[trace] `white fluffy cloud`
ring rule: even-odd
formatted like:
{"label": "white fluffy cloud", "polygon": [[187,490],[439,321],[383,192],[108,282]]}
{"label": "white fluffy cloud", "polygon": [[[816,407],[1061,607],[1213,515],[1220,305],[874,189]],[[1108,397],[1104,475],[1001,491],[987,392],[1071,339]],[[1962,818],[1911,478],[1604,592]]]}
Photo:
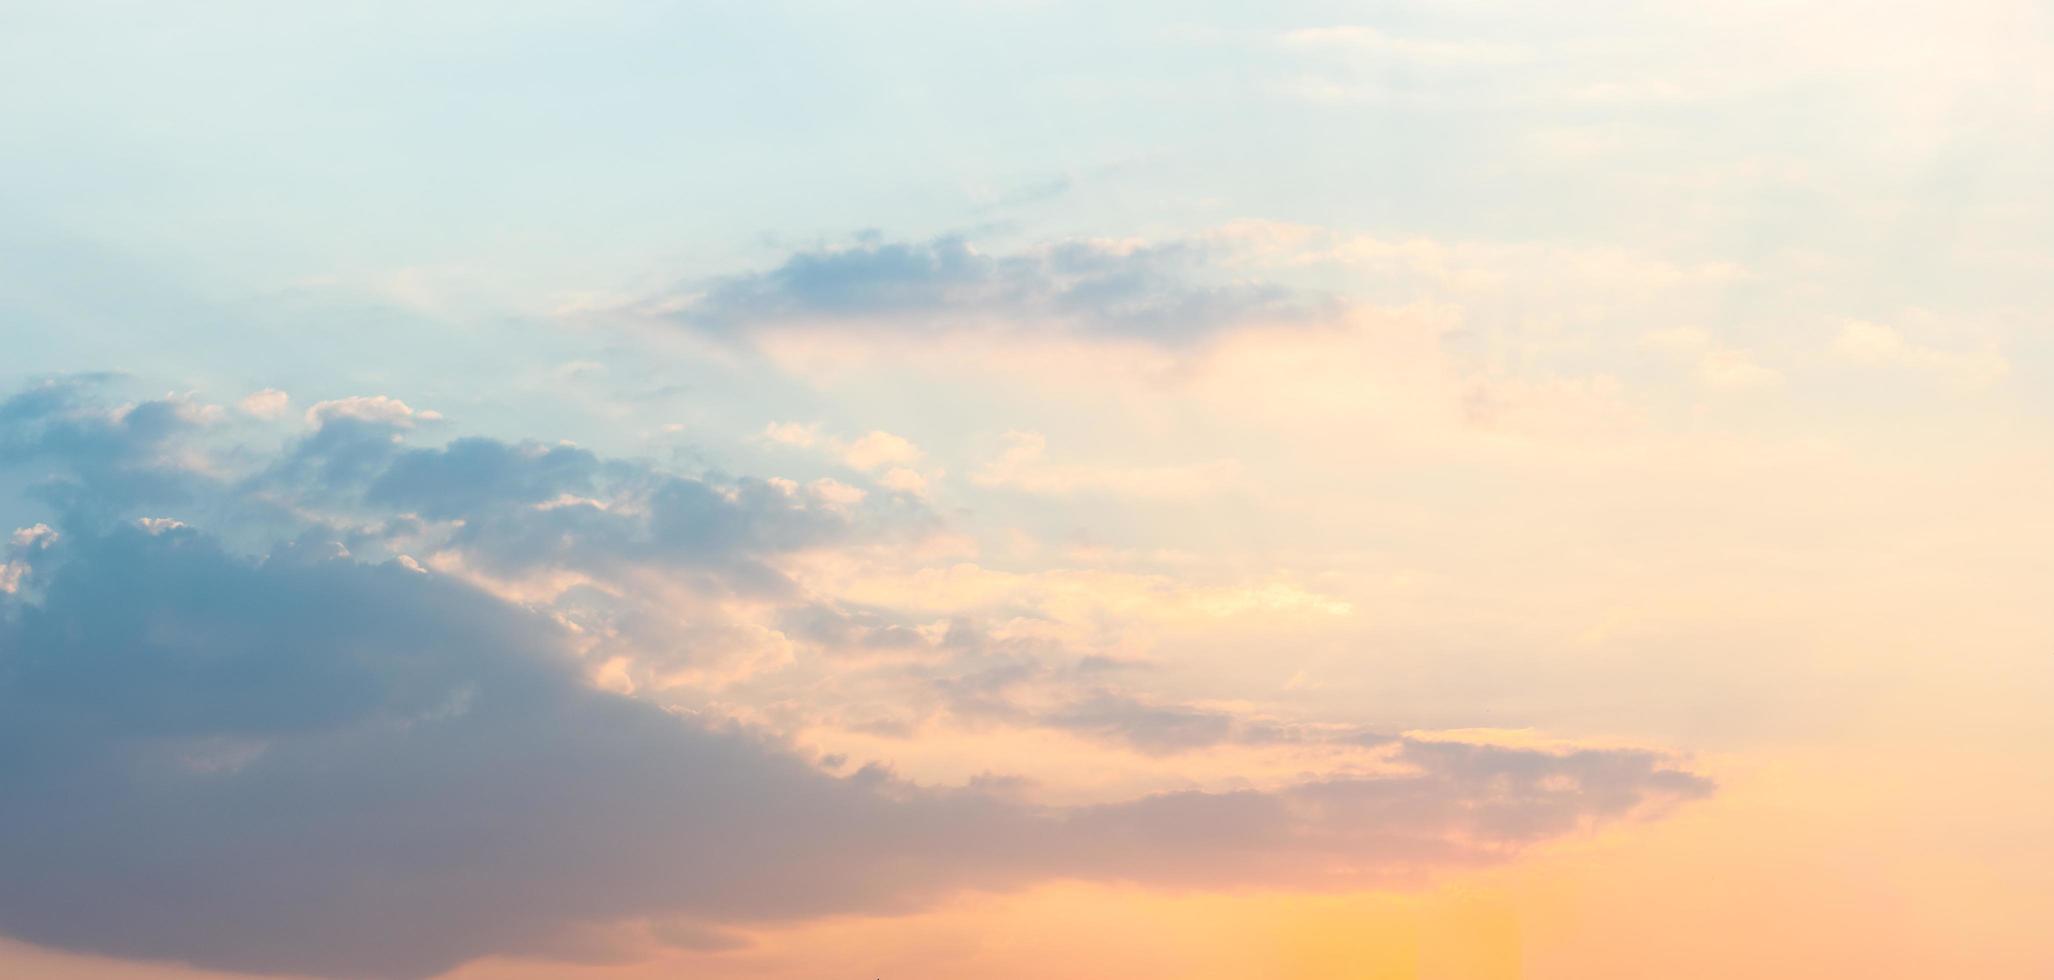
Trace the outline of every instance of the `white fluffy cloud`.
{"label": "white fluffy cloud", "polygon": [[249,394],[238,402],[238,407],[246,414],[255,418],[268,419],[280,417],[287,411],[290,401],[289,393],[273,388],[267,388]]}
{"label": "white fluffy cloud", "polygon": [[308,424],[317,426],[330,419],[345,419],[405,426],[417,421],[435,421],[441,418],[440,414],[431,410],[416,410],[403,401],[383,395],[370,396],[355,396],[318,402],[307,410],[305,417]]}

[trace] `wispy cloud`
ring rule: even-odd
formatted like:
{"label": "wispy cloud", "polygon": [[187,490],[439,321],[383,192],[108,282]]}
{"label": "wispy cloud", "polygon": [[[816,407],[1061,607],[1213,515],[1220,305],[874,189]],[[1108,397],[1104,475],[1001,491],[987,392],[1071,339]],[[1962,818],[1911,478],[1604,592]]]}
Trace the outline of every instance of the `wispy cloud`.
{"label": "wispy cloud", "polygon": [[868,237],[845,244],[797,252],[769,271],[714,279],[650,306],[691,326],[720,331],[835,325],[917,332],[1048,330],[1176,342],[1253,319],[1299,318],[1322,306],[1321,300],[1270,283],[1223,281],[1209,274],[1206,246],[1200,242],[1142,243],[1078,240],[1013,253],[988,253],[957,236],[910,242]]}

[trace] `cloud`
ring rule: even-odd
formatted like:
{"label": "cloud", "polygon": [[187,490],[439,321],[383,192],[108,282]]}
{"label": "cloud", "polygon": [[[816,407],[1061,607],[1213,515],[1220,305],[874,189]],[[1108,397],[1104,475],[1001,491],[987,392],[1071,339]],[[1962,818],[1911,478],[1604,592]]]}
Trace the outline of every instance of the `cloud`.
{"label": "cloud", "polygon": [[588,451],[569,446],[545,447],[535,444],[513,445],[486,438],[460,438],[439,449],[415,449],[398,454],[365,491],[368,502],[392,505],[432,519],[454,519],[478,515],[498,505],[534,505],[572,493],[591,493],[600,461]]}
{"label": "cloud", "polygon": [[97,395],[106,377],[76,377],[43,382],[0,402],[0,471],[15,470],[33,474],[32,494],[76,516],[91,512],[101,516],[141,500],[184,500],[204,480],[174,448],[178,439],[203,425],[206,415],[185,399],[164,398],[110,408]]}
{"label": "cloud", "polygon": [[1843,322],[1834,339],[1834,351],[1847,360],[1862,364],[1911,370],[1967,386],[1984,386],[2000,380],[2009,372],[2009,363],[1996,350],[1962,351],[1916,343],[1891,326],[1851,318]]}
{"label": "cloud", "polygon": [[[553,624],[437,576],[344,561],[244,563],[189,532],[152,536],[136,531],[65,544],[36,604],[13,608],[0,643],[6,662],[0,767],[23,803],[0,815],[9,874],[0,886],[0,929],[35,942],[130,956],[168,957],[229,969],[420,977],[489,951],[528,949],[573,926],[664,909],[751,918],[891,906],[945,881],[949,813],[1010,824],[1027,818],[936,798],[892,799],[873,785],[828,779],[748,735],[709,731],[648,705],[588,689],[577,676]],[[907,879],[885,872],[885,861],[928,859],[938,865]],[[939,836],[928,853],[905,837],[923,823]]]}
{"label": "cloud", "polygon": [[288,393],[274,388],[267,388],[252,393],[244,398],[238,403],[238,407],[246,414],[256,418],[269,419],[282,416],[289,406],[290,400]]}
{"label": "cloud", "polygon": [[[412,412],[393,411],[397,398],[351,398],[281,450],[208,445],[171,405],[109,410],[84,386],[33,389],[7,402],[11,415],[0,427],[0,474],[32,475],[39,496],[80,527],[94,528],[167,514],[203,515],[222,533],[253,549],[279,542],[308,554],[357,556],[446,571],[561,616],[582,630],[580,642],[622,686],[718,685],[789,663],[788,641],[760,625],[752,603],[796,601],[798,588],[786,568],[806,554],[894,541],[913,543],[932,532],[937,519],[918,498],[864,480],[791,480],[672,473],[644,462],[605,459],[575,446],[461,437],[439,447],[410,446]],[[161,416],[179,424],[161,433],[142,423]]]}
{"label": "cloud", "polygon": [[832,507],[848,507],[862,502],[869,495],[863,488],[852,486],[830,478],[821,478],[806,484],[806,490],[814,498]]}
{"label": "cloud", "polygon": [[775,443],[803,448],[812,446],[819,438],[818,423],[803,424],[794,422],[780,423],[767,424],[763,436]]}
{"label": "cloud", "polygon": [[894,467],[885,472],[879,479],[880,484],[890,489],[916,496],[922,496],[927,492],[930,482],[928,478],[915,470],[903,467]]}
{"label": "cloud", "polygon": [[309,424],[318,426],[332,419],[350,419],[366,422],[410,426],[415,420],[432,421],[441,419],[440,413],[428,410],[417,411],[402,401],[382,395],[374,396],[357,396],[319,402],[307,410],[306,420]]}
{"label": "cloud", "polygon": [[1172,752],[1217,745],[1235,735],[1236,719],[1232,714],[1180,705],[1156,705],[1106,692],[1044,714],[1038,721],[1047,726],[1121,741],[1147,752]]}
{"label": "cloud", "polygon": [[57,532],[46,524],[39,523],[32,526],[18,529],[10,536],[4,562],[0,562],[0,593],[13,593],[17,591],[29,570],[28,559],[31,554],[46,548],[58,538]]}
{"label": "cloud", "polygon": [[437,575],[338,558],[241,560],[189,528],[153,535],[131,527],[97,537],[65,536],[37,560],[40,600],[12,603],[0,633],[0,772],[14,791],[0,815],[0,931],[45,945],[235,969],[401,977],[426,976],[493,951],[549,952],[583,925],[662,914],[725,923],[907,909],[961,887],[1008,887],[1062,875],[1163,883],[1358,884],[1505,856],[1525,844],[1706,790],[1703,783],[1639,752],[1548,753],[1408,743],[1401,775],[1307,783],[1280,793],[1177,793],[1076,810],[1032,807],[968,790],[922,789],[871,770],[835,779],[746,731],[715,729],[582,683],[552,622]]}
{"label": "cloud", "polygon": [[[759,478],[689,478],[567,447],[462,437],[436,449],[405,445],[402,414],[336,412],[245,478],[188,477],[186,497],[160,500],[155,483],[182,458],[157,409],[103,410],[78,393],[38,389],[0,405],[0,461],[57,468],[98,508],[60,513],[12,537],[0,614],[0,856],[0,933],[47,946],[229,969],[339,976],[426,977],[484,955],[591,956],[597,940],[715,949],[736,944],[729,927],[844,913],[886,914],[918,908],[962,889],[1014,888],[1066,877],[1184,886],[1359,887],[1505,858],[1534,843],[1707,793],[1709,785],[1657,754],[1630,750],[1560,751],[1383,740],[1390,767],[1373,774],[1303,778],[1278,790],[1141,795],[1088,807],[1038,805],[984,781],[960,788],[916,784],[873,766],[831,776],[769,731],[670,708],[595,685],[616,657],[658,642],[693,649],[747,624],[668,616],[679,595],[744,588],[782,552],[819,546],[906,512],[866,510],[882,498]],[[786,618],[794,635],[881,650],[946,648],[943,692],[966,711],[985,704],[996,722],[1060,728],[1161,754],[1284,735],[1211,709],[1151,702],[1103,689],[1014,714],[1004,692],[1039,668],[1031,652],[975,631],[907,624],[897,611],[818,607]],[[541,604],[512,600],[397,550],[415,545],[513,567],[604,576]]]}
{"label": "cloud", "polygon": [[764,430],[763,437],[772,442],[801,449],[819,446],[836,456],[842,463],[856,470],[873,472],[883,470],[876,477],[877,486],[915,497],[924,497],[930,485],[931,477],[912,467],[924,459],[925,453],[907,438],[887,431],[873,430],[852,440],[822,436],[819,424],[771,423]]}
{"label": "cloud", "polygon": [[880,430],[874,430],[844,446],[842,452],[843,458],[849,465],[858,469],[869,470],[892,464],[904,464],[917,462],[923,455],[920,449],[904,437]]}
{"label": "cloud", "polygon": [[721,278],[658,306],[686,323],[716,332],[836,323],[892,331],[935,332],[966,330],[1054,329],[1089,335],[1169,340],[1196,337],[1251,319],[1297,319],[1324,307],[1319,301],[1273,284],[1232,281],[1206,283],[1221,272],[1211,266],[1211,246],[1196,242],[1140,244],[1086,240],[1064,242],[1010,254],[986,253],[958,236],[919,242],[896,242],[867,237],[848,244],[794,253],[773,270]]}
{"label": "cloud", "polygon": [[[620,577],[653,570],[706,595],[773,594],[793,588],[777,566],[782,559],[811,550],[928,533],[935,517],[914,497],[839,481],[816,481],[805,488],[786,480],[674,474],[645,463],[608,460],[575,446],[461,437],[437,448],[408,445],[417,414],[392,397],[352,398],[317,405],[318,426],[276,452],[226,448],[218,455],[245,468],[240,472],[204,462],[210,452],[184,406],[169,400],[108,409],[84,381],[40,386],[0,403],[0,473],[30,476],[34,492],[69,520],[91,528],[166,513],[168,508],[208,515],[241,541],[277,535],[322,552],[422,559],[498,577]],[[677,596],[650,596],[658,604]]]}
{"label": "cloud", "polygon": [[409,416],[381,410],[368,418],[357,412],[333,413],[248,485],[271,498],[289,500],[302,509],[328,507],[433,522],[412,530],[434,548],[449,549],[486,570],[513,576],[548,569],[607,575],[639,566],[700,570],[702,583],[728,589],[780,591],[788,585],[770,563],[772,557],[901,529],[919,529],[931,520],[920,504],[898,494],[877,494],[838,481],[816,481],[805,488],[780,479],[692,477],[669,473],[642,463],[605,460],[579,447],[464,437],[435,448],[409,448],[400,437]]}

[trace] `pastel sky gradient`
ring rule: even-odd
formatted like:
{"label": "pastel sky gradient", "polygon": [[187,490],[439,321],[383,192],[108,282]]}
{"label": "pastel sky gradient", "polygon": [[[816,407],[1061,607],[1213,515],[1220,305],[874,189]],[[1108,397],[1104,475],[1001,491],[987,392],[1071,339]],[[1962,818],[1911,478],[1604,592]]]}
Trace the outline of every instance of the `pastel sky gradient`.
{"label": "pastel sky gradient", "polygon": [[2054,103],[2054,11],[2044,3],[1270,2],[152,2],[0,3],[0,976],[73,979],[1378,978],[1385,980],[2033,980],[2054,967]]}

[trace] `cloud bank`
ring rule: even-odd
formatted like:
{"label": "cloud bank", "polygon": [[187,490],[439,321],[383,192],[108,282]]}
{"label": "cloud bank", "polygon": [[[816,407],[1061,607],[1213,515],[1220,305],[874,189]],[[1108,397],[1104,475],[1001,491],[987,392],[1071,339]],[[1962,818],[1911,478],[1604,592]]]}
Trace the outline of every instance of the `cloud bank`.
{"label": "cloud bank", "polygon": [[[357,977],[426,977],[487,954],[585,955],[588,927],[639,922],[649,943],[680,942],[726,925],[910,910],[962,889],[1007,889],[1062,876],[1195,887],[1375,885],[1504,858],[1530,845],[1708,792],[1709,784],[1656,754],[1631,750],[1543,751],[1393,738],[1389,772],[1308,778],[1278,790],[1158,793],[1096,806],[1041,806],[989,788],[921,786],[873,766],[836,776],[770,733],[594,687],[575,624],[389,550],[442,524],[460,549],[510,567],[602,570],[617,562],[686,576],[703,588],[776,589],[778,555],[922,519],[915,505],[863,515],[766,480],[705,481],[578,450],[461,438],[433,449],[408,446],[392,413],[334,413],[241,476],[193,463],[207,414],[170,400],[106,409],[85,384],[44,385],[0,405],[0,467],[32,488],[50,519],[12,537],[0,603],[0,861],[0,933],[37,944],[230,969]],[[1164,749],[1225,738],[1235,724],[1193,711],[1096,697],[1039,720]]]}

